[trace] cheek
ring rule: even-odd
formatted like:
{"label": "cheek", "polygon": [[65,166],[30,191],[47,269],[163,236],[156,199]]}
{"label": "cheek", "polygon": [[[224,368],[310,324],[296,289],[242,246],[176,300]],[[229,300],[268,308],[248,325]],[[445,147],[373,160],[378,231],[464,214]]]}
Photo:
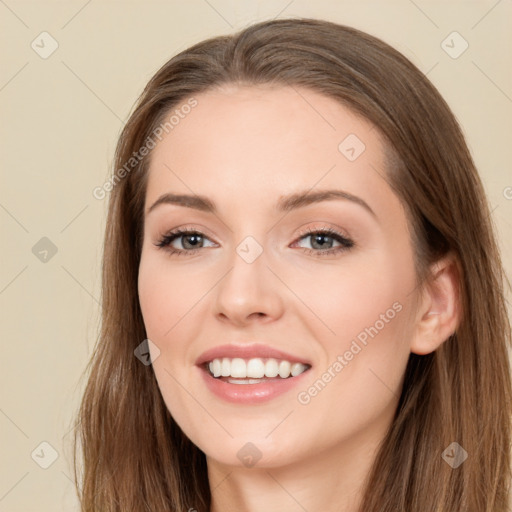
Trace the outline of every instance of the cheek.
{"label": "cheek", "polygon": [[151,336],[158,337],[164,330],[167,322],[165,310],[168,306],[172,296],[165,280],[161,274],[143,258],[139,267],[138,286],[139,301],[144,322],[148,336],[151,340]]}
{"label": "cheek", "polygon": [[383,252],[366,261],[360,260],[337,273],[330,272],[330,279],[315,280],[304,278],[302,283],[297,283],[298,294],[303,293],[309,286],[308,305],[314,311],[319,312],[322,322],[329,330],[324,327],[316,336],[322,346],[325,358],[312,375],[308,385],[302,389],[303,395],[298,397],[299,403],[312,406],[310,412],[327,410],[334,403],[344,404],[339,413],[341,418],[349,409],[353,418],[362,421],[389,407],[393,408],[393,403],[400,393],[402,378],[410,352],[409,345],[412,328],[410,312],[411,294],[414,284],[414,271],[412,259]]}
{"label": "cheek", "polygon": [[318,366],[307,383],[297,391],[296,399],[302,416],[309,423],[321,423],[322,436],[327,440],[337,438],[341,435],[348,438],[374,425],[381,425],[391,422],[400,396],[405,368],[409,357],[407,313],[402,301],[395,301],[392,305],[383,300],[382,307],[374,302],[365,307],[351,305],[354,317],[347,311],[334,327],[338,333],[336,337],[325,338],[324,348],[328,351],[327,362]]}
{"label": "cheek", "polygon": [[283,281],[288,282],[298,300],[298,307],[306,306],[304,310],[305,317],[318,322],[318,330],[314,337],[326,340],[336,349],[343,349],[347,341],[363,333],[360,338],[364,338],[365,329],[377,324],[377,330],[389,332],[392,328],[400,332],[398,325],[403,314],[398,314],[397,310],[404,308],[414,284],[413,263],[406,258],[399,258],[391,252],[376,251],[371,252],[355,254],[331,265],[310,262],[310,267],[297,268],[292,266],[289,270],[282,269]]}
{"label": "cheek", "polygon": [[143,252],[139,269],[138,280],[138,287],[139,301],[147,333],[149,338],[164,339],[171,329],[182,320],[194,305],[200,300],[202,293],[200,287],[195,285],[195,281],[188,276],[182,271],[178,271],[160,258],[145,256]]}
{"label": "cheek", "polygon": [[186,412],[189,408],[188,396],[183,390],[179,383],[183,383],[188,388],[184,374],[187,369],[186,363],[190,358],[185,341],[190,335],[191,321],[187,314],[198,299],[195,295],[200,291],[196,288],[185,286],[187,280],[183,272],[177,272],[164,262],[143,251],[138,276],[138,285],[139,301],[147,336],[158,349],[153,349],[151,353],[153,370],[166,406],[180,426],[189,433],[194,431],[194,425]]}

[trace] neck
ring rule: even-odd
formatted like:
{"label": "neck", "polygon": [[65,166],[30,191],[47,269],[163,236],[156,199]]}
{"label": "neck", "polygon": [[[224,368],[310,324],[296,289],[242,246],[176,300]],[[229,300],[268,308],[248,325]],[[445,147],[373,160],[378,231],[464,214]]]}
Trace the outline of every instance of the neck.
{"label": "neck", "polygon": [[291,512],[299,512],[321,510],[325,512],[358,512],[363,486],[374,461],[380,439],[372,442],[361,432],[358,438],[319,453],[310,453],[308,457],[304,457],[287,465],[276,467],[251,467],[228,466],[208,458],[208,474],[212,498],[211,512],[227,512],[231,511],[244,512],[281,512],[285,510]]}

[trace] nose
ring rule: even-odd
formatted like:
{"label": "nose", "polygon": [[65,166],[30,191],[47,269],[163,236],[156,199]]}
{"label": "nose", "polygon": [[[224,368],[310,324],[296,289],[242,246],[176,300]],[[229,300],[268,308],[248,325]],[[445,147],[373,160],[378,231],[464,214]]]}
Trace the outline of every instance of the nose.
{"label": "nose", "polygon": [[282,316],[284,309],[284,295],[283,284],[268,267],[264,252],[255,260],[249,263],[242,258],[236,251],[230,261],[230,271],[224,276],[216,287],[215,314],[221,321],[228,322],[239,327],[247,325],[253,322],[268,322],[276,320]]}

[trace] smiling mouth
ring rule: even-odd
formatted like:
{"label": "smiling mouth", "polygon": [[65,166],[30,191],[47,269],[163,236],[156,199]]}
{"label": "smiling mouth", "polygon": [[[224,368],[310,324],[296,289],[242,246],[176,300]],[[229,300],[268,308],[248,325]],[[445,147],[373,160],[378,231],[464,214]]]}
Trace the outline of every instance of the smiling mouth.
{"label": "smiling mouth", "polygon": [[258,384],[270,380],[284,380],[299,376],[310,368],[310,365],[298,362],[291,362],[283,359],[267,358],[253,358],[249,359],[237,358],[216,358],[211,361],[205,363],[204,368],[212,377],[231,384]]}

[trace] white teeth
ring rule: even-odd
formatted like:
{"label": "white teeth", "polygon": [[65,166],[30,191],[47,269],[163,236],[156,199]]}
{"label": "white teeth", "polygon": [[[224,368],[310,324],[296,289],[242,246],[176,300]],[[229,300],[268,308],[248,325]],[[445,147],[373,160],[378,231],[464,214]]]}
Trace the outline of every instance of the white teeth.
{"label": "white teeth", "polygon": [[226,358],[224,358],[222,359],[221,370],[221,376],[225,377],[229,377],[231,368],[230,360]]}
{"label": "white teeth", "polygon": [[262,381],[259,379],[237,379],[229,378],[228,381],[231,384],[243,384],[241,385],[250,384],[254,384],[259,383]]}
{"label": "white teeth", "polygon": [[265,377],[265,363],[260,359],[251,359],[247,364],[247,377],[260,378]]}
{"label": "white teeth", "polygon": [[306,367],[304,364],[300,363],[293,363],[291,367],[291,375],[294,377],[299,375],[305,371]]}
{"label": "white teeth", "polygon": [[281,361],[279,365],[279,374],[281,378],[287,378],[290,376],[291,368],[291,364],[287,361]]}
{"label": "white teeth", "polygon": [[221,374],[221,364],[219,359],[214,359],[213,362],[213,368],[212,370],[215,377],[219,377]]}
{"label": "white teeth", "polygon": [[266,363],[265,364],[265,376],[268,377],[277,377],[277,376],[279,372],[279,366],[278,362],[274,359],[268,359]]}
{"label": "white teeth", "polygon": [[231,377],[239,378],[243,378],[247,377],[247,366],[244,360],[240,358],[234,358],[231,362],[231,372],[230,370]]}
{"label": "white teeth", "polygon": [[278,376],[285,378],[298,376],[306,370],[308,366],[302,363],[293,363],[283,360],[279,361],[275,359],[271,358],[265,360],[261,358],[253,358],[247,361],[241,358],[218,358],[208,363],[209,372],[215,377],[232,377],[227,381],[236,384],[244,384],[262,382],[259,380],[251,380],[253,379],[274,378]]}

